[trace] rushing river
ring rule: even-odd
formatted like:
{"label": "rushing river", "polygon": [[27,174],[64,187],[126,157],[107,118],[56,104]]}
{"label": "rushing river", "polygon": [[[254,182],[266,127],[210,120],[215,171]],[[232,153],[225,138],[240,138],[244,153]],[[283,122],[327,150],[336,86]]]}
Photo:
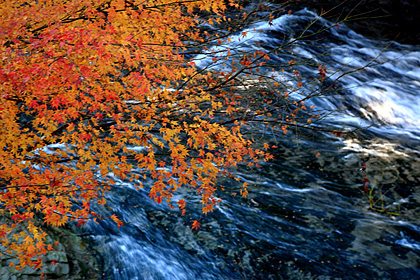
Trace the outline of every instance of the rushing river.
{"label": "rushing river", "polygon": [[[339,81],[340,94],[317,99],[311,102],[319,108],[339,112],[325,119],[323,124],[328,127],[371,127],[337,137],[328,133],[304,131],[276,137],[275,159],[256,170],[238,168],[237,175],[250,184],[249,197],[245,199],[238,196],[220,194],[223,201],[214,212],[203,218],[201,229],[197,232],[190,230],[192,220],[201,217],[198,209],[188,209],[185,217],[151,201],[144,190],[137,191],[127,182],[119,182],[108,196],[109,213],[114,213],[128,224],[119,229],[110,222],[91,223],[82,229],[94,242],[103,259],[103,279],[121,280],[136,279],[192,279],[196,280],[225,279],[420,279],[420,46],[415,46],[369,40],[342,25],[294,47],[294,55],[303,59],[310,59],[327,66],[330,81],[353,67],[362,67],[374,59],[376,65],[346,76]],[[293,35],[317,15],[305,10],[289,15],[285,15],[273,20],[271,25],[266,22],[257,23],[248,29],[250,42],[257,40],[265,51]],[[391,215],[370,210],[367,194],[362,187],[364,173],[359,171],[362,162],[366,162],[368,177],[375,197],[376,207],[398,215]],[[299,69],[303,77],[314,75],[314,68],[303,66]],[[327,24],[326,20],[320,19],[315,25]],[[290,57],[279,57],[278,61],[289,61]],[[235,187],[232,182],[223,182],[226,186]],[[262,32],[252,32],[254,27]],[[328,49],[328,54],[319,55]]]}

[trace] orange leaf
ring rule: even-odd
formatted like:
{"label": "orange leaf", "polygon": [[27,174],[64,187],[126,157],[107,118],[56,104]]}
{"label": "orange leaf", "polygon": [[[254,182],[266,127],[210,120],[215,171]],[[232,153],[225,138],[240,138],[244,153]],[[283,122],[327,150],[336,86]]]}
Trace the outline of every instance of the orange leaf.
{"label": "orange leaf", "polygon": [[192,230],[195,229],[197,231],[200,226],[200,223],[196,220],[194,220],[194,221],[191,228]]}

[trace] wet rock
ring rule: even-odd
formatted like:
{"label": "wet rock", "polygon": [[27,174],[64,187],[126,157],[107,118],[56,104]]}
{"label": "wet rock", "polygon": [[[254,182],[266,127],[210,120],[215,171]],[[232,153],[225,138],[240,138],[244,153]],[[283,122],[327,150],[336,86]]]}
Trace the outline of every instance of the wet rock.
{"label": "wet rock", "polygon": [[[48,234],[45,241],[46,244],[53,244],[54,251],[49,251],[43,258],[43,269],[34,269],[27,266],[20,270],[14,268],[9,266],[10,262],[18,263],[17,259],[11,255],[6,253],[5,248],[0,245],[0,275],[0,279],[5,280],[39,280],[43,272],[45,279],[56,279],[58,280],[99,279],[98,256],[94,255],[94,252],[87,243],[88,239],[83,239],[77,235],[76,230],[68,226],[67,228],[51,229],[44,229]],[[7,223],[9,219],[3,215],[0,220],[3,223]],[[24,224],[19,224],[17,230],[24,229]],[[55,241],[59,241],[59,245],[55,245]]]}

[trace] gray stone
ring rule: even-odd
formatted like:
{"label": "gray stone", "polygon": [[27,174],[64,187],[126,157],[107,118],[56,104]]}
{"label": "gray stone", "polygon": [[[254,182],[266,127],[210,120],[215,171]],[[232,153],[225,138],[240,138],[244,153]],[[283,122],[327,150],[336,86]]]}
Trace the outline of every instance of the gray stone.
{"label": "gray stone", "polygon": [[46,264],[43,270],[46,274],[53,274],[57,276],[63,276],[69,274],[70,270],[70,268],[68,264],[66,263],[60,263],[54,264],[56,265],[49,263],[51,264]]}

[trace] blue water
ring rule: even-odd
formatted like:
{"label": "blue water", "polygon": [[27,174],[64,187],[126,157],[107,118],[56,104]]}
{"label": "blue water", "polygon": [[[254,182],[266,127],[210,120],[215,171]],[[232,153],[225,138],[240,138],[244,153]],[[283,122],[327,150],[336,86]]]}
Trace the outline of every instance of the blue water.
{"label": "blue water", "polygon": [[[110,222],[91,223],[82,229],[93,241],[95,247],[103,257],[103,279],[292,279],[420,279],[420,226],[418,222],[420,199],[420,46],[370,40],[342,25],[294,46],[283,53],[271,56],[271,63],[287,63],[293,57],[326,65],[328,75],[325,85],[330,84],[344,72],[363,66],[365,70],[346,75],[337,82],[337,94],[311,99],[308,105],[317,105],[315,110],[339,112],[328,116],[318,125],[325,128],[341,128],[349,130],[359,127],[370,127],[339,137],[317,131],[291,131],[288,135],[266,133],[266,138],[279,147],[272,151],[276,158],[258,169],[237,168],[235,174],[250,184],[249,197],[245,199],[227,194],[219,194],[223,201],[213,213],[203,217],[201,229],[197,232],[190,230],[192,220],[200,218],[200,209],[190,208],[184,217],[162,205],[155,205],[147,196],[146,190],[135,190],[130,183],[118,181],[108,197],[109,207],[100,210],[104,215],[115,213],[127,224],[119,229]],[[217,48],[256,49],[254,42],[258,40],[260,48],[266,51],[295,38],[316,15],[305,9],[294,14],[281,16],[273,20],[271,25],[265,21],[258,22],[246,29],[247,35],[233,37],[231,44]],[[369,202],[362,188],[363,174],[358,171],[362,162],[366,162],[368,175],[382,206],[397,215],[389,215],[369,210]],[[297,67],[306,81],[317,75],[317,67],[303,65]],[[197,56],[196,61],[197,67],[204,67],[208,62],[206,56]],[[233,191],[239,187],[233,182],[222,178],[221,183]],[[279,81],[293,74],[279,72],[272,73]],[[319,17],[314,28],[332,24]],[[308,93],[304,90],[295,93],[294,98],[301,98]]]}

